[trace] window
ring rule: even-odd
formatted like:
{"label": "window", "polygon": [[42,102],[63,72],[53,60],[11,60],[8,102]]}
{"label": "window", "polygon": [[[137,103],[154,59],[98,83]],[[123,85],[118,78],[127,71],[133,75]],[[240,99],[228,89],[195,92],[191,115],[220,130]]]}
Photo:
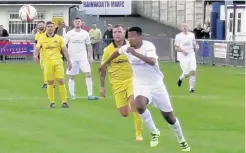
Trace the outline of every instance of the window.
{"label": "window", "polygon": [[230,13],[229,16],[229,32],[232,32],[233,26],[233,13]]}
{"label": "window", "polygon": [[40,12],[36,15],[38,16],[34,19],[35,20],[29,23],[27,22],[22,22],[19,18],[19,17],[18,13],[10,13],[9,16],[9,33],[12,34],[31,34],[33,29],[35,29],[36,24],[40,21],[44,21],[45,17],[45,13],[41,12]]}
{"label": "window", "polygon": [[237,32],[241,32],[241,13],[238,13],[237,27]]}

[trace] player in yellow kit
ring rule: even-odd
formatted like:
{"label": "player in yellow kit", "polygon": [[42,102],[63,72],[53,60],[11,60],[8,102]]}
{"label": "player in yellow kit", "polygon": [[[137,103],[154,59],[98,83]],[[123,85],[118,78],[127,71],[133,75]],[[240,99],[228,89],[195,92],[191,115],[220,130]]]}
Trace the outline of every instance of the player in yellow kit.
{"label": "player in yellow kit", "polygon": [[67,60],[68,64],[68,69],[72,68],[71,62],[69,58],[66,46],[62,37],[54,33],[55,29],[55,25],[50,21],[46,23],[46,34],[43,35],[38,39],[34,54],[34,60],[38,60],[38,56],[41,48],[42,50],[42,55],[44,74],[47,79],[47,91],[48,97],[50,101],[50,107],[53,108],[55,107],[54,90],[53,86],[54,84],[54,80],[57,80],[59,87],[60,96],[62,100],[62,107],[64,108],[68,108],[67,99],[67,91],[64,82],[64,69],[61,51],[62,50]]}
{"label": "player in yellow kit", "polygon": [[[114,96],[116,103],[116,105],[120,113],[123,117],[127,117],[129,114],[130,110],[132,111],[134,119],[136,132],[136,140],[139,141],[143,140],[142,135],[142,126],[143,122],[139,115],[135,110],[133,94],[132,77],[133,75],[131,66],[126,56],[122,55],[120,55],[120,56],[113,60],[108,66],[108,70],[110,83]],[[115,25],[113,28],[113,33],[114,41],[105,48],[104,51],[101,63],[102,64],[107,61],[114,52],[123,45],[126,44],[125,37],[125,31],[123,26],[121,25]],[[100,71],[100,76],[101,86],[100,93],[102,97],[105,97],[106,90],[104,85],[106,73],[105,71]]]}
{"label": "player in yellow kit", "polygon": [[[45,34],[45,22],[43,21],[39,21],[37,24],[37,29],[38,31],[35,35],[35,46],[37,43],[39,38],[44,34]],[[40,57],[39,55],[40,60],[40,64],[42,71],[43,69],[43,65],[42,54],[42,50],[40,50]],[[42,87],[43,88],[47,88],[47,78],[46,80],[45,75],[43,75],[44,77],[44,83]]]}

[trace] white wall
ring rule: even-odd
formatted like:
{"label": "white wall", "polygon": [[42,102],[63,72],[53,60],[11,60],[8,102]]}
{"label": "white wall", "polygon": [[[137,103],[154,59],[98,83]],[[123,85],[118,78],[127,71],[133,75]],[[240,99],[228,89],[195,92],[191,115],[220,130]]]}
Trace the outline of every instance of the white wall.
{"label": "white wall", "polygon": [[164,24],[170,26],[180,29],[181,25],[181,23],[186,22],[189,24],[191,29],[192,29],[199,23],[203,24],[203,3],[202,1],[190,0],[182,0],[177,1],[175,0],[171,1],[163,0],[151,0],[153,1],[147,0],[139,0],[135,3],[137,3],[137,13],[143,16]]}
{"label": "white wall", "polygon": [[[69,6],[34,6],[37,10],[39,12],[45,12],[45,21],[49,21],[52,20],[53,15],[58,14],[62,15],[64,18],[65,23],[68,24],[69,22]],[[0,24],[3,25],[6,30],[9,30],[9,13],[12,12],[18,12],[21,6],[0,6]]]}

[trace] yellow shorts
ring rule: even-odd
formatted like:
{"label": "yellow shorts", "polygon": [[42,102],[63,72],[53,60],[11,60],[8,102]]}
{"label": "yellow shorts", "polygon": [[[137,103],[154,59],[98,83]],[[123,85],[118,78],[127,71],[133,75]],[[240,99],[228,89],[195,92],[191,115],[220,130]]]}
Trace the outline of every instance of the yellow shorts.
{"label": "yellow shorts", "polygon": [[57,59],[55,60],[47,60],[43,61],[43,62],[42,66],[43,64],[45,79],[46,77],[47,81],[51,81],[55,79],[64,79],[64,68],[62,59]]}
{"label": "yellow shorts", "polygon": [[124,89],[120,91],[115,93],[114,96],[117,108],[120,108],[125,106],[129,104],[129,97],[133,95],[134,94],[133,90],[132,81],[130,80],[131,81],[126,84],[124,84]]}

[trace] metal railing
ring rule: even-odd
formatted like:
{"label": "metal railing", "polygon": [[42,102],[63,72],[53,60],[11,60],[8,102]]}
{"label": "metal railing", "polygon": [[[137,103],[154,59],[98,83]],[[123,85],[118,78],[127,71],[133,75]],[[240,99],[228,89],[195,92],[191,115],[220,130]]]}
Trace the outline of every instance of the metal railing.
{"label": "metal railing", "polygon": [[[200,50],[196,51],[196,55],[197,63],[200,64],[216,65],[231,66],[238,66],[245,67],[245,46],[246,42],[242,41],[233,41],[219,40],[215,40],[199,39],[198,38],[197,43],[199,45],[199,49]],[[174,39],[171,40],[172,48],[172,59],[173,61],[177,61],[177,53],[174,48]]]}

